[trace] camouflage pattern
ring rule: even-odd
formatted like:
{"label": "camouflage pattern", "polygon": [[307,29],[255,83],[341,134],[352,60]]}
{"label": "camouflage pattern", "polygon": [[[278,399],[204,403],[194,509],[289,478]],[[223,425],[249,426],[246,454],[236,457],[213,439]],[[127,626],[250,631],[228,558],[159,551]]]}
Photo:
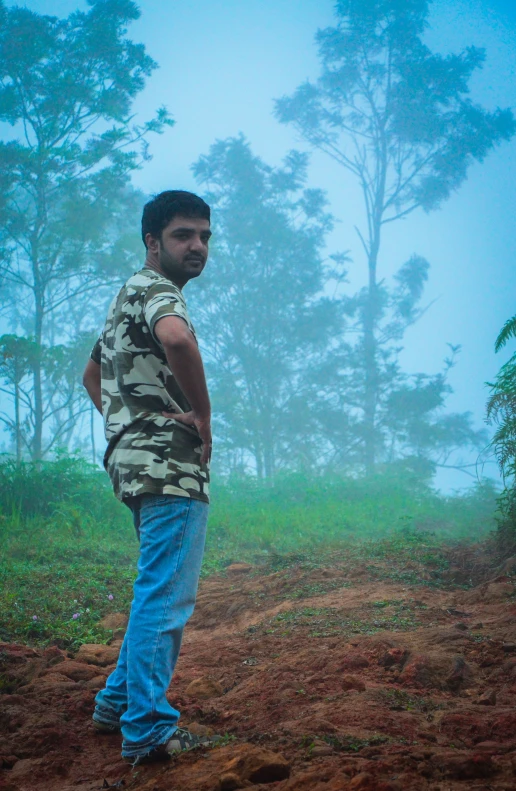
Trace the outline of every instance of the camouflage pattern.
{"label": "camouflage pattern", "polygon": [[104,463],[113,485],[116,496],[121,500],[144,493],[180,495],[209,502],[209,468],[200,464],[202,444],[196,429],[161,416],[162,411],[187,412],[190,406],[169,369],[163,349],[154,333],[156,322],[166,315],[181,316],[195,336],[182,293],[176,285],[151,269],[145,268],[128,280],[110,306],[104,329],[91,354],[91,358],[101,365],[102,402],[106,438],[108,442]]}

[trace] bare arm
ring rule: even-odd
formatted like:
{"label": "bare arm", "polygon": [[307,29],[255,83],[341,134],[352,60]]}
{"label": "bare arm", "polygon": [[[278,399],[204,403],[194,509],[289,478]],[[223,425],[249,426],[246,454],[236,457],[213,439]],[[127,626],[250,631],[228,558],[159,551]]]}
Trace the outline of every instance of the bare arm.
{"label": "bare arm", "polygon": [[202,359],[195,339],[184,320],[176,316],[165,316],[156,323],[154,331],[164,350],[168,364],[180,388],[191,406],[191,412],[183,414],[179,413],[166,413],[166,415],[186,424],[195,425],[203,442],[203,449],[200,463],[205,463],[209,460],[211,453],[211,408]]}
{"label": "bare arm", "polygon": [[89,396],[98,411],[102,414],[101,387],[101,366],[95,362],[90,358],[87,363],[83,375],[83,384],[88,393]]}

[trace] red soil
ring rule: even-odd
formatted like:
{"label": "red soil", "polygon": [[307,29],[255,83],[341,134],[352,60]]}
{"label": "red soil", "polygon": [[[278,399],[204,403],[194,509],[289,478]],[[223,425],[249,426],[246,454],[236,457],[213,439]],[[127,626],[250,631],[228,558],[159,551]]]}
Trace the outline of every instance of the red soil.
{"label": "red soil", "polygon": [[511,578],[503,576],[474,590],[455,592],[366,580],[359,571],[346,575],[345,569],[290,570],[259,577],[244,566],[223,577],[203,582],[169,696],[182,713],[181,724],[199,732],[210,730],[236,737],[213,750],[193,751],[165,764],[132,768],[120,760],[120,736],[95,734],[90,723],[94,696],[110,670],[116,642],[104,650],[83,649],[77,659],[56,648],[36,650],[23,646],[0,644],[2,682],[0,730],[0,788],[10,791],[85,791],[108,788],[166,791],[229,791],[240,788],[286,791],[451,791],[457,789],[516,789],[516,609]]}

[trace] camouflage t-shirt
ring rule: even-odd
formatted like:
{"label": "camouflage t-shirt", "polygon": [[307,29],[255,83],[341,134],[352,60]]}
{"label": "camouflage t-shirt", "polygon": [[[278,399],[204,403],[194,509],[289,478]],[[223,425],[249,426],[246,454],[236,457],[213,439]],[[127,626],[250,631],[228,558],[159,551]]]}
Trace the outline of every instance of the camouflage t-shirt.
{"label": "camouflage t-shirt", "polygon": [[162,411],[186,412],[191,408],[168,367],[164,351],[154,332],[158,319],[170,315],[181,316],[195,336],[182,293],[176,285],[155,271],[145,268],[128,280],[110,306],[104,330],[91,353],[91,358],[101,366],[102,404],[106,438],[108,442],[104,463],[117,497],[123,499],[145,493],[178,495],[209,502],[209,467],[200,463],[202,444],[196,429],[162,416]]}

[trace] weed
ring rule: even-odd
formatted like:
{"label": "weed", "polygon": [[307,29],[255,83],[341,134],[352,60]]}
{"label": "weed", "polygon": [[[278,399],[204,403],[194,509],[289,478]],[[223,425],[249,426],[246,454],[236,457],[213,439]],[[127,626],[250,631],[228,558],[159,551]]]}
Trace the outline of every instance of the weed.
{"label": "weed", "polygon": [[378,698],[389,706],[393,710],[400,710],[424,712],[429,712],[444,708],[444,704],[435,703],[431,700],[418,695],[412,695],[402,690],[396,689],[381,689],[376,693]]}

